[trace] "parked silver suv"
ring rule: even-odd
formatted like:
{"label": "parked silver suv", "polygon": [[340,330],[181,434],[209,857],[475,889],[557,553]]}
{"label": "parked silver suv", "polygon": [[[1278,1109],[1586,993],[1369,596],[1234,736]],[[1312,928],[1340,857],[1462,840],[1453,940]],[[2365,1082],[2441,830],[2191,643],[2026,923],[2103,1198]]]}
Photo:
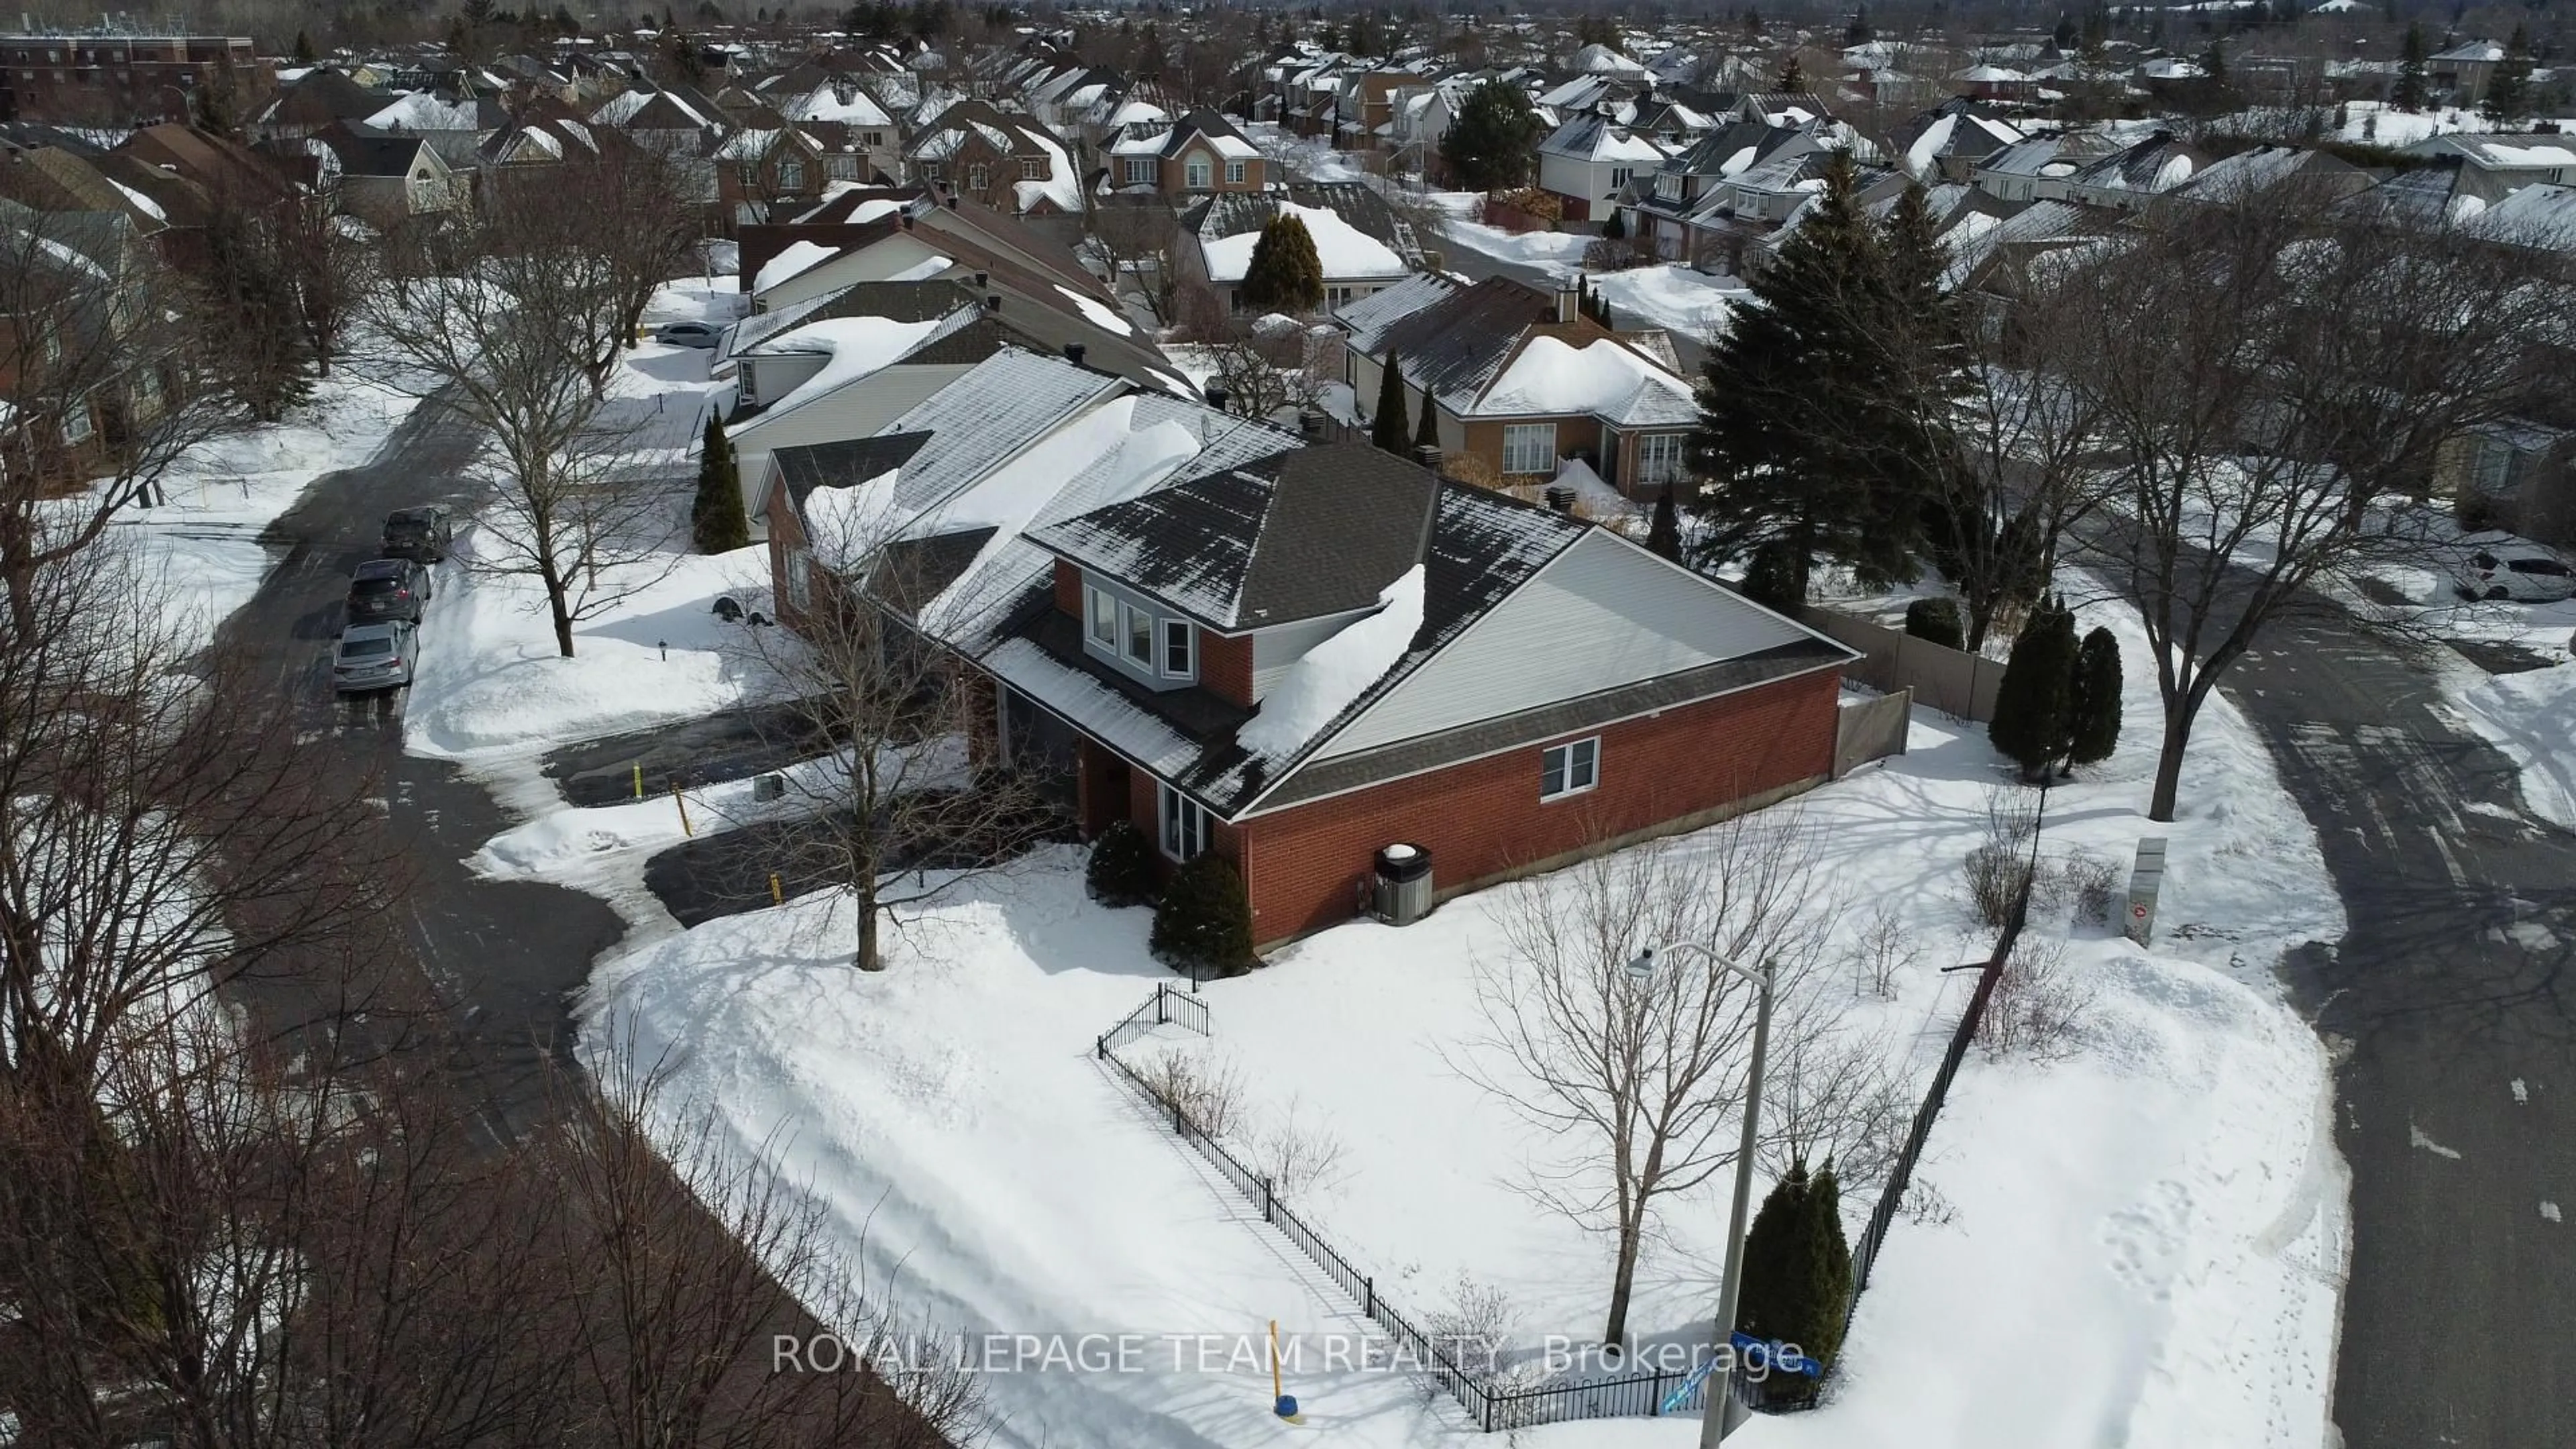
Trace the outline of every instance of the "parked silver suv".
{"label": "parked silver suv", "polygon": [[418,626],[397,619],[389,622],[351,625],[343,630],[333,661],[333,676],[336,692],[347,694],[405,687],[412,683],[418,652]]}

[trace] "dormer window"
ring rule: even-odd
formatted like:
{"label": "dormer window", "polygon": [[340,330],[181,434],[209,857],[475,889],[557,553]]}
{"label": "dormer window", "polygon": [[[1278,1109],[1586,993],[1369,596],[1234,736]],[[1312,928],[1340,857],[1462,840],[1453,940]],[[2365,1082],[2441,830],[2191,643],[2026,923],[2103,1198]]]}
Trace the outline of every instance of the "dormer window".
{"label": "dormer window", "polygon": [[1662,174],[1656,178],[1655,191],[1657,196],[1666,199],[1679,199],[1681,192],[1680,176],[1673,174]]}
{"label": "dormer window", "polygon": [[1086,605],[1088,613],[1088,628],[1091,639],[1104,649],[1116,649],[1118,641],[1118,603],[1111,595],[1096,587],[1088,587],[1086,591]]}
{"label": "dormer window", "polygon": [[1154,619],[1150,612],[1122,602],[1122,647],[1127,660],[1151,672],[1154,662]]}

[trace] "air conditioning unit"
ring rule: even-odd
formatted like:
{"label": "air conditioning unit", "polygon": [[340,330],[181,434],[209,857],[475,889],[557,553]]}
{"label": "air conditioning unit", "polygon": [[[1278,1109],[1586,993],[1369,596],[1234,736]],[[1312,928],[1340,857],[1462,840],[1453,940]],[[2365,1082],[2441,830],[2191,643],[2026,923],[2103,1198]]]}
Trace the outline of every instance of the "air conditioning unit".
{"label": "air conditioning unit", "polygon": [[1376,851],[1372,910],[1377,917],[1391,925],[1406,926],[1426,916],[1432,908],[1434,886],[1431,856],[1423,847],[1398,842]]}

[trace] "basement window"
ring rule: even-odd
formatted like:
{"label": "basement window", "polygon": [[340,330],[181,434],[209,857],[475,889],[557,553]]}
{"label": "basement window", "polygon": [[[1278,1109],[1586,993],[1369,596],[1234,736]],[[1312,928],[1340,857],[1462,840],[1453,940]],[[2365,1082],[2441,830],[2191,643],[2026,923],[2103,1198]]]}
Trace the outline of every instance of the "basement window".
{"label": "basement window", "polygon": [[1598,784],[1599,737],[1592,737],[1549,748],[1542,753],[1541,800],[1547,801],[1589,791]]}

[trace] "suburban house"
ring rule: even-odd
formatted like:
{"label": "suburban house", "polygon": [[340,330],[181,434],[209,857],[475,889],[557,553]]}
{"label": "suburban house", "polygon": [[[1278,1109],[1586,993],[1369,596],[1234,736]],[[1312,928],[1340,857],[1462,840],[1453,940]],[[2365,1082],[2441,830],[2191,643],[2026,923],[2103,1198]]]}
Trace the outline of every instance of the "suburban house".
{"label": "suburban house", "polygon": [[847,78],[821,81],[808,92],[779,101],[780,114],[816,141],[824,153],[824,172],[827,180],[871,182],[901,174],[904,137],[896,120],[868,90]]}
{"label": "suburban house", "polygon": [[2136,210],[2188,180],[2211,157],[2168,132],[2160,131],[2132,145],[2086,164],[2065,179],[2066,198],[2080,204],[2122,211]]}
{"label": "suburban house", "polygon": [[724,138],[710,153],[715,166],[721,214],[732,227],[757,224],[810,207],[819,199],[828,178],[820,143],[784,123],[765,127],[741,127]]}
{"label": "suburban house", "polygon": [[2521,188],[2537,183],[2576,185],[2576,138],[2545,135],[2499,135],[2451,133],[2428,137],[2405,148],[2406,153],[2460,166],[2461,174],[2453,192],[2492,205]]}
{"label": "suburban house", "polygon": [[[0,342],[0,441],[0,476],[34,480],[39,487],[78,486],[113,446],[158,418],[189,384],[188,370],[166,316],[101,302],[120,293],[149,296],[168,287],[153,280],[163,262],[122,212],[90,211],[46,213],[0,199],[0,247],[27,269],[16,304],[47,315],[15,317]],[[111,360],[118,366],[112,377],[103,364]]]}
{"label": "suburban house", "polygon": [[1670,157],[1668,149],[1648,136],[1634,132],[1603,115],[1587,114],[1570,119],[1540,142],[1538,186],[1562,199],[1564,218],[1571,222],[1603,219],[1634,178],[1653,175]]}
{"label": "suburban house", "polygon": [[622,131],[637,143],[665,154],[694,155],[702,152],[731,125],[710,99],[689,88],[640,86],[608,98],[588,113],[589,124]]}
{"label": "suburban house", "polygon": [[1918,115],[1888,138],[1888,149],[1902,160],[1904,168],[1913,178],[1928,185],[1936,181],[1967,182],[1976,164],[2025,139],[2022,132],[2000,117],[1989,114],[1972,99],[1955,98]]}
{"label": "suburban house", "polygon": [[1322,266],[1327,308],[1336,308],[1398,283],[1419,269],[1422,259],[1416,234],[1375,190],[1357,183],[1293,183],[1285,189],[1260,193],[1230,192],[1211,195],[1182,215],[1174,268],[1182,284],[1205,283],[1226,301],[1228,312],[1246,312],[1240,288],[1263,227],[1280,214],[1296,216],[1313,239]]}
{"label": "suburban house", "polygon": [[2426,75],[2434,92],[2447,96],[2453,106],[2472,107],[2482,100],[2495,73],[2507,56],[2505,46],[2491,39],[2479,38],[2436,52],[2427,58]]}
{"label": "suburban house", "polygon": [[[1730,184],[1765,163],[1788,162],[1826,150],[1826,142],[1814,127],[1773,127],[1764,122],[1739,120],[1710,132],[1634,180],[1624,204],[1630,235],[1665,259],[1701,263],[1732,258],[1728,240],[1743,230],[1734,223],[1748,208],[1748,197]],[[1761,216],[1759,199],[1750,202],[1751,221],[1777,221]]]}
{"label": "suburban house", "polygon": [[780,223],[742,228],[740,262],[755,317],[837,291],[857,281],[921,280],[949,270],[992,273],[1053,293],[1050,305],[1081,307],[1105,328],[1124,334],[1133,330],[1102,283],[1085,270],[1067,245],[1027,222],[993,210],[959,205],[955,196],[938,206],[922,187],[866,188],[839,186],[821,203]]}
{"label": "suburban house", "polygon": [[934,184],[943,192],[968,196],[997,209],[1025,217],[1079,217],[1083,210],[1082,183],[1064,143],[1029,116],[1006,113],[981,100],[959,100],[911,136],[904,149],[911,180]]}
{"label": "suburban house", "polygon": [[467,201],[467,187],[430,143],[419,136],[364,134],[344,122],[316,133],[305,143],[320,162],[324,179],[335,184],[340,208],[380,228],[389,228],[411,217],[452,210]]}
{"label": "suburban house", "polygon": [[874,437],[786,459],[768,502],[783,616],[791,621],[861,566],[830,567],[832,540],[861,519],[876,521],[861,586],[876,605],[973,666],[993,689],[994,753],[1019,768],[1066,780],[1086,835],[1129,820],[1155,841],[1168,868],[1209,852],[1228,858],[1246,882],[1258,944],[1271,946],[1357,915],[1377,851],[1400,842],[1427,852],[1442,897],[1647,838],[1693,828],[1804,790],[1831,774],[1845,648],[1604,530],[1456,482],[1363,444],[1315,445],[1190,402],[1135,393],[1049,358],[1008,352]]}
{"label": "suburban house", "polygon": [[1269,185],[1268,161],[1226,118],[1211,110],[1197,108],[1173,122],[1142,121],[1129,124],[1102,146],[1109,188],[1121,191],[1147,191],[1170,198],[1220,192],[1259,192]]}
{"label": "suburban house", "polygon": [[1683,478],[1687,438],[1699,421],[1693,387],[1679,375],[1662,332],[1615,333],[1580,315],[1576,291],[1545,292],[1502,276],[1464,287],[1432,272],[1338,309],[1333,319],[1345,334],[1345,379],[1364,403],[1375,402],[1383,368],[1394,358],[1404,382],[1408,417],[1417,427],[1421,408],[1433,408],[1444,470],[1461,471],[1467,458],[1499,487],[1535,486],[1554,479],[1563,459],[1580,458],[1602,479],[1632,497],[1647,498]]}

